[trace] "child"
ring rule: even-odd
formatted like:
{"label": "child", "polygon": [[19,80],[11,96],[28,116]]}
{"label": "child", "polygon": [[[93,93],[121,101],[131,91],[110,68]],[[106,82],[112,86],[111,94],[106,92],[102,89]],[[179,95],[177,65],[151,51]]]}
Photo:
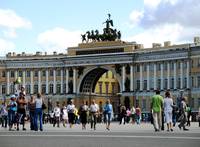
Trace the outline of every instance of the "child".
{"label": "child", "polygon": [[54,109],[54,121],[53,126],[54,128],[56,123],[57,123],[57,127],[59,127],[60,119],[60,117],[61,111],[59,106],[59,102],[56,102],[56,107]]}

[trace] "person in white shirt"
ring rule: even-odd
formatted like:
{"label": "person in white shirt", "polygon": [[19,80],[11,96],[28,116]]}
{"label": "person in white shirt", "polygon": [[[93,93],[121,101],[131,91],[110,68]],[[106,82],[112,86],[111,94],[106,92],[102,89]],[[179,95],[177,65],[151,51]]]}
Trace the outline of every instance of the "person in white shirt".
{"label": "person in white shirt", "polygon": [[173,131],[172,126],[172,115],[173,105],[173,101],[170,95],[170,93],[168,90],[165,94],[164,103],[164,110],[165,118],[167,125],[167,131]]}
{"label": "person in white shirt", "polygon": [[68,103],[67,107],[68,115],[68,119],[70,126],[71,129],[73,125],[75,120],[75,114],[74,116],[75,109],[75,105],[74,105],[72,100],[71,99]]}
{"label": "person in white shirt", "polygon": [[56,102],[56,106],[53,111],[55,112],[53,112],[54,114],[54,121],[53,126],[54,128],[56,123],[57,123],[57,127],[59,127],[60,120],[60,116],[61,112],[59,105],[60,107],[59,102]]}
{"label": "person in white shirt", "polygon": [[98,104],[95,103],[95,100],[92,100],[92,105],[91,103],[90,108],[91,122],[91,129],[92,129],[96,130],[96,126],[98,111],[99,113],[99,108]]}
{"label": "person in white shirt", "polygon": [[63,126],[66,127],[66,125],[68,122],[68,113],[67,108],[68,107],[64,106],[62,112]]}

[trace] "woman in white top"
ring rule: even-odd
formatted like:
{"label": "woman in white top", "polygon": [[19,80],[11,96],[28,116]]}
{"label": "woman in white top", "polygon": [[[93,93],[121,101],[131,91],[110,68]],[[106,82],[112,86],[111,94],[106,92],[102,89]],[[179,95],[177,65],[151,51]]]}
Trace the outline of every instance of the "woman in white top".
{"label": "woman in white top", "polygon": [[75,109],[75,105],[74,105],[72,100],[70,100],[67,106],[68,116],[69,121],[68,119],[70,126],[71,129],[73,125],[75,120],[75,114],[74,116]]}
{"label": "woman in white top", "polygon": [[165,118],[167,125],[167,131],[171,130],[172,131],[173,131],[172,126],[172,113],[173,107],[172,109],[173,105],[173,101],[170,95],[170,93],[168,90],[165,94],[164,103],[164,110]]}

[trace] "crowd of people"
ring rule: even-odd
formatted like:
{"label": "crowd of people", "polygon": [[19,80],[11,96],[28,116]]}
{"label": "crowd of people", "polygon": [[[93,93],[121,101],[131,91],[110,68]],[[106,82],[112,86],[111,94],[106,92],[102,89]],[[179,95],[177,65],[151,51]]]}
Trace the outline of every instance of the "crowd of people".
{"label": "crowd of people", "polygon": [[[83,100],[81,105],[77,108],[74,104],[72,99],[69,99],[66,105],[64,101],[62,105],[57,101],[52,111],[48,116],[48,120],[52,125],[54,127],[60,127],[61,122],[65,128],[69,123],[69,128],[73,128],[73,124],[82,123],[82,129],[85,130],[88,123],[90,123],[90,127],[92,130],[96,130],[97,119],[98,120],[105,123],[105,129],[110,130],[110,125],[114,115],[113,112],[113,106],[108,98],[102,108],[93,100],[89,106],[87,102]],[[26,131],[25,125],[25,121],[30,120],[30,130],[37,131],[43,131],[44,115],[44,111],[46,107],[44,100],[39,92],[36,96],[32,95],[29,101],[27,101],[25,92],[23,88],[18,95],[11,95],[8,105],[4,100],[0,108],[0,115],[2,127],[9,128],[9,131],[19,130],[21,124],[22,130]],[[177,121],[181,123],[178,126],[178,128],[187,131],[186,126],[190,126],[191,116],[191,108],[187,105],[185,97],[182,97],[179,106],[174,103],[171,95],[169,91],[166,92],[164,98],[160,95],[160,91],[157,90],[155,95],[151,99],[151,122],[153,125],[156,132],[164,129],[164,121],[167,125],[167,131],[173,131],[173,127],[175,127]],[[137,102],[136,107],[127,108],[123,105],[119,105],[119,112],[118,116],[119,124],[123,124],[130,123],[134,124],[135,123],[139,125],[141,122],[142,112]],[[200,125],[200,112],[199,114],[199,127]],[[28,115],[26,114],[28,109]]]}

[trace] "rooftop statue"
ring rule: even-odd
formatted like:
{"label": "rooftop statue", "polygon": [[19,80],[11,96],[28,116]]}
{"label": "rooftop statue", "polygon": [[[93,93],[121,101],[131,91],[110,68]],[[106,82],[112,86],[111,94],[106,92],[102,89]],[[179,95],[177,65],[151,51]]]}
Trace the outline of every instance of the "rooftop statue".
{"label": "rooftop statue", "polygon": [[100,34],[98,30],[94,30],[88,31],[84,34],[80,36],[82,36],[82,44],[85,40],[87,42],[85,43],[92,42],[107,41],[111,41],[120,40],[121,38],[121,33],[120,31],[116,31],[118,30],[116,29],[111,28],[115,25],[113,25],[113,20],[111,18],[111,14],[108,14],[108,19],[104,22],[103,23],[103,24],[106,23],[106,27],[103,30],[103,34]]}

